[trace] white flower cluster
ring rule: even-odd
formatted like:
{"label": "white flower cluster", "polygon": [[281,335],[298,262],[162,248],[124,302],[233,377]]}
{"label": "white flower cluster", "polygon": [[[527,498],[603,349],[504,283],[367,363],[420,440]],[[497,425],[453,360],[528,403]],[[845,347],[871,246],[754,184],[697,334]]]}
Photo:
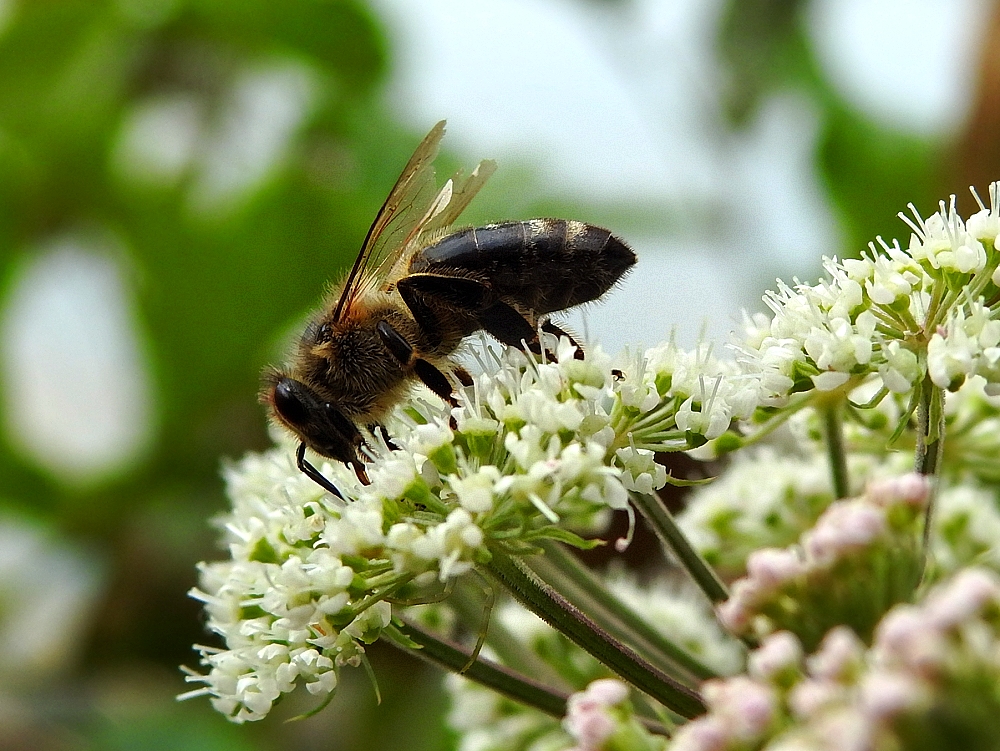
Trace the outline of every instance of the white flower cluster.
{"label": "white flower cluster", "polygon": [[672,399],[676,404],[672,409],[677,428],[683,435],[692,434],[707,440],[717,438],[726,431],[734,420],[749,418],[760,403],[764,392],[759,373],[743,371],[736,361],[719,359],[714,356],[710,345],[702,344],[692,351],[681,350],[672,340],[651,349],[645,355],[648,371],[652,378],[651,387],[655,388],[661,397]]}
{"label": "white flower cluster", "polygon": [[[723,474],[710,484],[692,490],[677,521],[688,540],[724,579],[733,579],[745,574],[747,557],[756,549],[792,545],[835,499],[830,477],[829,461],[815,411],[807,409],[799,411],[765,443],[734,453]],[[939,470],[937,498],[932,521],[930,575],[937,577],[974,563],[1000,569],[1000,506],[997,501],[1000,472],[995,458],[1000,454],[1000,399],[985,394],[983,378],[972,378],[948,398],[946,405],[948,452]],[[886,398],[879,406],[876,428],[857,421],[844,425],[848,451],[846,463],[854,495],[862,491],[862,481],[899,476],[912,467],[912,456],[887,446],[899,412],[897,403]]]}
{"label": "white flower cluster", "polygon": [[[224,522],[232,560],[201,565],[201,586],[191,594],[205,604],[209,629],[223,638],[227,649],[200,647],[203,665],[209,669],[206,675],[189,672],[188,681],[205,684],[184,696],[210,695],[215,708],[237,722],[264,718],[278,698],[301,682],[313,695],[327,695],[336,687],[339,666],[361,662],[364,642],[370,642],[389,621],[389,604],[379,601],[364,609],[356,608],[356,571],[342,560],[382,538],[378,510],[364,507],[337,508],[314,484],[295,470],[288,447],[259,455],[250,454],[239,464],[227,468],[225,474],[234,509]],[[339,514],[349,518],[350,536],[329,522]]]}
{"label": "white flower cluster", "polygon": [[971,376],[978,375],[986,379],[985,392],[993,397],[1000,394],[1000,321],[992,318],[992,312],[983,305],[981,301],[975,300],[953,309],[946,322],[932,336],[927,347],[928,371],[932,381],[940,388],[955,391]]}
{"label": "white flower cluster", "polygon": [[[294,467],[292,445],[248,457],[225,472],[233,509],[224,522],[231,560],[201,565],[201,586],[191,594],[205,603],[209,628],[223,639],[226,648],[200,647],[205,674],[189,673],[189,680],[204,685],[187,695],[209,695],[218,709],[237,722],[263,718],[280,696],[300,684],[322,698],[335,688],[340,667],[364,660],[364,645],[373,642],[390,622],[389,599],[433,599],[453,580],[490,559],[490,545],[516,548],[548,536],[583,542],[568,530],[589,530],[612,509],[627,509],[628,491],[651,493],[666,483],[666,471],[652,459],[655,448],[676,438],[674,412],[690,398],[666,387],[666,397],[656,390],[667,370],[646,368],[647,360],[663,363],[665,349],[627,365],[630,371],[621,377],[598,349],[581,361],[564,338],[553,356],[538,361],[510,348],[498,356],[485,349],[480,355],[484,367],[453,411],[436,399],[416,400],[402,407],[387,427],[399,449],[373,451],[369,468],[371,485],[362,487],[350,469],[323,461],[319,466],[352,500],[333,499]],[[686,383],[703,383],[695,364],[719,365],[702,355],[672,372],[689,374]],[[674,364],[684,361],[680,353],[671,350]],[[635,438],[645,428],[643,446]]]}
{"label": "white flower cluster", "polygon": [[995,721],[1000,705],[994,691],[982,689],[1000,681],[1000,578],[994,572],[972,568],[935,587],[919,605],[898,605],[878,624],[870,650],[848,627],[838,626],[828,633],[815,653],[804,660],[800,642],[788,632],[773,633],[751,657],[749,675],[707,683],[703,690],[710,712],[681,728],[668,747],[673,751],[724,751],[749,748],[807,751],[889,748],[951,748],[956,738],[962,738],[963,748],[995,748]]}
{"label": "white flower cluster", "polygon": [[876,373],[887,392],[908,393],[922,376],[921,355],[926,355],[927,368],[936,386],[954,389],[967,375],[982,374],[990,384],[1000,383],[1000,325],[979,300],[989,284],[1000,281],[996,243],[1000,212],[997,184],[990,185],[990,208],[984,207],[966,223],[956,214],[954,201],[924,221],[911,205],[914,219],[903,216],[913,231],[908,249],[879,240],[879,248],[870,243],[870,253],[859,259],[825,259],[828,278],[814,285],[779,283],[778,290],[765,296],[774,317],[758,316],[746,321],[745,340],[737,346],[744,368],[761,376],[763,403],[781,406],[791,393],[808,390],[831,391],[847,384],[852,377]]}

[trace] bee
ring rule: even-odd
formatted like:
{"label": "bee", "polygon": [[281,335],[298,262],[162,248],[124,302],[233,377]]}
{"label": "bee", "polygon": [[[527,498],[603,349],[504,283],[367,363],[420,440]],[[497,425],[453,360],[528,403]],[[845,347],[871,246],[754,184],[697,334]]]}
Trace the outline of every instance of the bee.
{"label": "bee", "polygon": [[273,420],[297,436],[296,467],[326,490],[343,499],[341,492],[305,458],[306,449],[350,466],[364,485],[369,482],[361,456],[367,438],[379,430],[392,447],[382,421],[416,383],[422,383],[443,400],[457,406],[449,375],[468,386],[469,375],[452,359],[464,338],[482,329],[505,345],[540,351],[539,331],[569,336],[548,318],[549,314],[599,299],[637,262],[633,250],[607,230],[576,221],[549,218],[507,222],[452,231],[452,225],[495,169],[495,163],[484,159],[468,177],[459,172],[436,190],[433,165],[444,130],[444,120],[433,127],[414,152],[368,230],[358,256],[344,282],[335,288],[304,330],[292,360],[284,369],[267,368],[261,397]]}

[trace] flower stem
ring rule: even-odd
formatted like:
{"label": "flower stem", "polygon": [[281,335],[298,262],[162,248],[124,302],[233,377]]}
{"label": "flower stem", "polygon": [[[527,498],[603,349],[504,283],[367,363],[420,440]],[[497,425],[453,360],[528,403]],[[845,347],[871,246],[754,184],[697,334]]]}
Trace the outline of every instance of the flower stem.
{"label": "flower stem", "polygon": [[[944,414],[944,395],[942,390],[934,385],[929,376],[925,376],[920,385],[921,392],[917,408],[917,429],[914,468],[917,473],[934,477],[937,473],[943,452],[945,427]],[[923,536],[924,559],[926,559],[935,503],[936,483],[932,487],[925,512]]]}
{"label": "flower stem", "polygon": [[713,604],[727,600],[730,596],[725,586],[702,556],[691,546],[689,541],[677,525],[673,516],[658,497],[634,492],[631,496],[639,512],[646,520],[660,541],[665,551],[674,553],[699,587]]}
{"label": "flower stem", "polygon": [[697,693],[650,664],[632,649],[599,627],[595,623],[550,586],[540,581],[522,561],[496,549],[488,566],[488,573],[510,592],[518,601],[622,678],[669,709],[686,718],[692,718],[705,712],[705,706]]}
{"label": "flower stem", "polygon": [[531,569],[548,583],[556,585],[561,593],[569,595],[572,588],[572,599],[579,605],[602,627],[629,643],[644,655],[660,654],[659,662],[673,671],[680,670],[690,675],[694,682],[718,676],[717,673],[655,629],[643,618],[613,594],[602,580],[559,543],[547,541],[540,544],[546,555],[530,560]]}
{"label": "flower stem", "polygon": [[832,485],[836,499],[847,498],[850,494],[850,488],[843,434],[843,426],[842,405],[839,400],[826,404],[823,409],[824,426],[831,476]]}
{"label": "flower stem", "polygon": [[765,422],[757,430],[742,437],[741,446],[751,445],[766,437],[812,401],[815,397],[815,391],[809,391],[792,397],[787,404]]}
{"label": "flower stem", "polygon": [[[465,668],[464,676],[501,694],[552,716],[560,718],[565,715],[568,693],[554,688],[548,687],[510,669],[481,657],[470,663],[470,653],[455,645],[438,637],[409,621],[402,620],[389,627],[386,631],[395,630],[399,635],[387,634],[392,643],[419,658],[445,668],[451,672],[458,673]],[[407,641],[419,647],[408,646]]]}

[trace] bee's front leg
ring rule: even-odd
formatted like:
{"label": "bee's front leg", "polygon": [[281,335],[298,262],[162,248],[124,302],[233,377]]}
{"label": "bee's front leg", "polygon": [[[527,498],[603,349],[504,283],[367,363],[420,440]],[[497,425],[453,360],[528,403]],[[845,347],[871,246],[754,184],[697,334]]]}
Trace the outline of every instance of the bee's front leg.
{"label": "bee's front leg", "polygon": [[342,500],[346,500],[340,490],[305,458],[306,443],[300,442],[299,446],[296,452],[296,465],[298,469],[310,479],[324,489]]}
{"label": "bee's front leg", "polygon": [[376,325],[376,329],[382,341],[396,359],[405,367],[412,367],[413,371],[428,388],[453,407],[458,406],[452,387],[446,376],[433,364],[416,355],[412,346],[392,325],[383,320]]}

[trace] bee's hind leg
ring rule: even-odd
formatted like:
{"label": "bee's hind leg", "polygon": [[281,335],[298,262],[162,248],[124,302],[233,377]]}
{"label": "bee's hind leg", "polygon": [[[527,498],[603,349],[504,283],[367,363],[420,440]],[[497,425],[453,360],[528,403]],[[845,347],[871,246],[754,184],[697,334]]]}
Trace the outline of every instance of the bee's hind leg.
{"label": "bee's hind leg", "polygon": [[384,425],[376,423],[368,426],[369,431],[373,433],[379,432],[386,445],[390,450],[395,451],[399,450],[400,448],[392,439]]}
{"label": "bee's hind leg", "polygon": [[566,337],[569,341],[576,349],[574,355],[574,359],[583,360],[585,357],[583,348],[575,339],[571,334],[549,320],[545,320],[541,326],[542,331],[555,336],[557,340],[561,337]]}
{"label": "bee's hind leg", "polygon": [[432,340],[439,335],[441,325],[436,310],[427,302],[435,301],[437,305],[455,310],[472,319],[475,324],[468,333],[481,328],[507,346],[522,348],[522,341],[531,349],[537,345],[538,336],[534,326],[511,305],[496,299],[487,285],[478,280],[445,274],[417,273],[406,277],[397,283],[397,289],[425,333]]}

